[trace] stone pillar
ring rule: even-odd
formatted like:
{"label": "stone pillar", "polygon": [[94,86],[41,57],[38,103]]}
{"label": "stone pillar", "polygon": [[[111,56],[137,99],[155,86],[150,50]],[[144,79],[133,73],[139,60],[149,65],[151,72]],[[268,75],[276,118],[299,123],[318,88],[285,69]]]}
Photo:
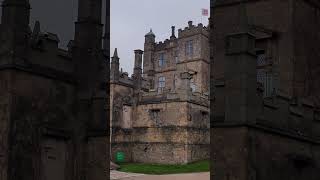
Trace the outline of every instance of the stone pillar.
{"label": "stone pillar", "polygon": [[106,64],[105,58],[103,54],[102,43],[102,39],[103,25],[101,24],[102,0],[78,0],[78,19],[76,23],[73,53],[73,61],[75,64],[75,76],[77,81],[77,85],[76,89],[77,93],[77,98],[76,102],[77,108],[77,116],[76,114],[77,127],[75,127],[76,145],[75,158],[75,166],[74,179],[88,179],[103,180],[107,179],[107,173],[109,165],[107,161],[107,156],[109,156],[108,137],[109,131],[109,127],[106,104],[108,100],[107,92],[108,88],[107,76],[109,76],[109,72],[108,70],[109,64]]}
{"label": "stone pillar", "polygon": [[257,99],[256,96],[257,87],[256,72],[256,57],[254,51],[254,47],[255,37],[254,37],[248,33],[244,32],[242,33],[234,34],[227,36],[226,45],[227,43],[227,55],[226,59],[225,84],[226,88],[225,91],[226,95],[225,114],[225,122],[236,123],[251,123],[255,121],[256,115],[254,112],[256,112]]}
{"label": "stone pillar", "polygon": [[[246,2],[241,2],[229,7],[236,13],[230,14],[227,11],[222,14],[215,14],[216,10],[212,9],[213,16],[210,17],[216,19],[224,17],[236,23],[232,24],[232,28],[223,27],[216,25],[216,28],[220,29],[219,36],[225,36],[225,42],[220,41],[216,42],[210,41],[211,45],[217,46],[225,48],[223,52],[213,52],[214,56],[219,53],[221,59],[217,60],[211,67],[216,66],[221,67],[221,63],[225,64],[221,74],[211,74],[214,80],[212,86],[220,90],[213,93],[217,98],[224,97],[223,99],[213,100],[211,106],[217,107],[224,106],[224,108],[218,113],[213,112],[211,116],[211,158],[213,165],[211,169],[213,173],[211,175],[211,179],[231,179],[235,178],[241,180],[245,180],[249,179],[249,169],[251,168],[248,141],[248,133],[249,135],[248,125],[255,123],[257,109],[256,68],[256,57],[254,52],[255,44],[255,37],[249,33],[248,22],[246,12]],[[222,39],[219,37],[213,37],[213,39]],[[221,5],[225,1],[219,1]],[[219,48],[211,48],[211,50],[215,50]],[[213,35],[211,30],[211,36]]]}

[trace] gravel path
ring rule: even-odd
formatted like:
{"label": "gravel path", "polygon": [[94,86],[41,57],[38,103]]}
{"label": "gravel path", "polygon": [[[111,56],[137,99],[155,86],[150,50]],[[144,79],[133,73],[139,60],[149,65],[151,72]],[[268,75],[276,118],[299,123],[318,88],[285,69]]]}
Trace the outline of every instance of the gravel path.
{"label": "gravel path", "polygon": [[110,172],[111,180],[118,180],[116,179],[123,180],[210,180],[210,174],[209,172],[199,173],[179,174],[165,175],[148,175],[131,173],[127,173],[116,171],[112,171]]}

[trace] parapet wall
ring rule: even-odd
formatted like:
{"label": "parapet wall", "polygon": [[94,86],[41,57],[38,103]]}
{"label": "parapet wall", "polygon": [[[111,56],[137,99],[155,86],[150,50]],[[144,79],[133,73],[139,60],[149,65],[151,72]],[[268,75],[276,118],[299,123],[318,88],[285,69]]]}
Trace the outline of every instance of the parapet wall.
{"label": "parapet wall", "polygon": [[196,26],[192,25],[188,27],[185,27],[184,30],[180,29],[178,29],[178,38],[188,37],[191,36],[199,34],[206,35],[204,36],[209,37],[209,29],[207,27],[203,26],[204,25],[200,23]]}

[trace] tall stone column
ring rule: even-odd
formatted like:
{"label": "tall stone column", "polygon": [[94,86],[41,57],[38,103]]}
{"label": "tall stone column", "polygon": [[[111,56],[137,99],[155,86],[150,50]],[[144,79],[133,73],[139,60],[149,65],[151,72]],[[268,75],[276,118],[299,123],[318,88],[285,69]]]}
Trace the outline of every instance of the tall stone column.
{"label": "tall stone column", "polygon": [[109,65],[105,59],[102,46],[102,38],[103,26],[101,22],[102,0],[79,0],[78,7],[78,19],[76,23],[73,56],[73,60],[75,64],[75,76],[77,80],[77,98],[76,102],[77,106],[77,114],[75,124],[75,138],[77,139],[76,146],[76,158],[75,163],[76,171],[74,179],[87,179],[104,180],[107,178],[108,162],[108,140],[109,125],[107,122],[107,109],[106,104],[108,100],[107,92],[108,68]]}
{"label": "tall stone column", "polygon": [[15,180],[22,179],[31,180],[39,178],[39,167],[40,157],[34,154],[39,152],[39,143],[37,140],[38,134],[34,120],[27,117],[22,118],[16,113],[19,106],[19,97],[15,96],[12,79],[16,79],[15,76],[16,73],[9,69],[11,67],[15,68],[17,64],[21,65],[25,65],[24,63],[28,58],[28,54],[29,46],[28,42],[30,35],[29,23],[30,11],[30,5],[28,0],[4,0],[2,3],[2,12],[0,30],[0,37],[1,41],[0,46],[1,82],[7,82],[5,86],[1,86],[1,96],[0,129],[0,180]]}
{"label": "tall stone column", "polygon": [[139,93],[141,89],[142,83],[142,59],[143,51],[141,50],[135,50],[134,53],[135,53],[135,57],[134,68],[133,75],[135,87],[135,93]]}

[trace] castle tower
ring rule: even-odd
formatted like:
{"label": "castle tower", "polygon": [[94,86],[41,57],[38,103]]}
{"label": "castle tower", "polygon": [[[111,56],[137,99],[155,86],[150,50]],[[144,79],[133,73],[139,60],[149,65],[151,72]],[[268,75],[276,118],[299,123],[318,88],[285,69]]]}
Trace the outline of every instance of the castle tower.
{"label": "castle tower", "polygon": [[151,29],[150,32],[145,35],[144,51],[143,66],[143,74],[144,76],[150,84],[152,89],[154,86],[154,81],[153,83],[154,75],[155,71],[154,70],[155,67],[154,62],[155,41],[155,34],[154,34]]}
{"label": "castle tower", "polygon": [[111,65],[110,76],[111,80],[116,81],[120,80],[119,79],[120,74],[119,69],[119,60],[120,58],[118,56],[117,49],[116,47],[112,58]]}

